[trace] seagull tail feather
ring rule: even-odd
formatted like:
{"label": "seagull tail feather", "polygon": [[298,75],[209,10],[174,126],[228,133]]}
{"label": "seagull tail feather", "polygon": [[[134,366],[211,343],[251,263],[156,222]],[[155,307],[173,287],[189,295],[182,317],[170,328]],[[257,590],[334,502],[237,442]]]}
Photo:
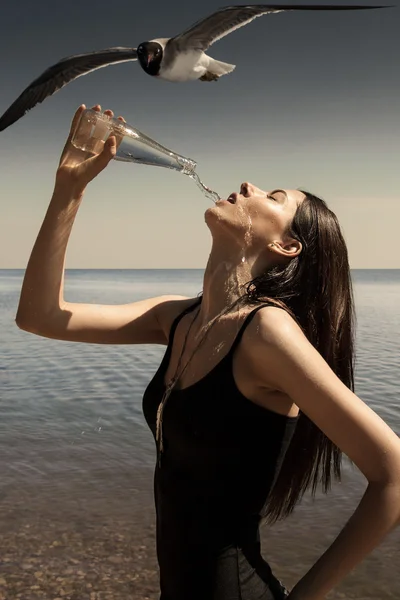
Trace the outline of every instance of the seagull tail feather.
{"label": "seagull tail feather", "polygon": [[210,57],[210,61],[208,65],[207,70],[213,74],[214,74],[219,77],[227,74],[232,72],[235,69],[236,65],[230,64],[215,60]]}

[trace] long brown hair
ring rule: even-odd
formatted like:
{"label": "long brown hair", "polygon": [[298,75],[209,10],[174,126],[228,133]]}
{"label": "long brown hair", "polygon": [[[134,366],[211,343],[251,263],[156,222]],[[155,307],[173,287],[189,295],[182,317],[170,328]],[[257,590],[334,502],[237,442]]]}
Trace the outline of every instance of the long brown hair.
{"label": "long brown hair", "polygon": [[[288,233],[303,244],[301,253],[284,266],[276,266],[251,281],[247,287],[247,300],[253,302],[272,301],[284,308],[295,318],[306,336],[339,378],[349,389],[354,390],[354,324],[355,320],[352,287],[347,248],[336,216],[321,199],[304,191],[305,198],[296,211]],[[340,481],[342,453],[308,417],[300,411],[299,420],[285,456],[281,470],[267,500],[263,514],[266,521],[272,523],[290,514],[307,489],[311,486],[313,496],[320,482],[325,493],[330,489],[332,477]]]}

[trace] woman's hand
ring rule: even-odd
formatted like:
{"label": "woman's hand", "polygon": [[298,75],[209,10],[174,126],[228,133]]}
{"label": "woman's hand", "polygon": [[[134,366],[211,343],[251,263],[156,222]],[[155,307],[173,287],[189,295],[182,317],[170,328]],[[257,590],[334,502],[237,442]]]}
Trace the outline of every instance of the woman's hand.
{"label": "woman's hand", "polygon": [[[58,169],[56,175],[56,187],[61,186],[64,188],[67,186],[77,194],[82,194],[88,183],[92,180],[107,166],[111,159],[115,156],[118,142],[115,136],[110,136],[104,144],[102,151],[96,155],[81,150],[75,147],[71,142],[74,133],[82,113],[86,109],[85,105],[81,105],[77,110],[73,118],[69,135],[62,153]],[[104,114],[113,117],[113,112],[107,109]],[[92,109],[100,112],[101,108],[100,105],[96,105]],[[118,117],[123,123],[125,119]]]}

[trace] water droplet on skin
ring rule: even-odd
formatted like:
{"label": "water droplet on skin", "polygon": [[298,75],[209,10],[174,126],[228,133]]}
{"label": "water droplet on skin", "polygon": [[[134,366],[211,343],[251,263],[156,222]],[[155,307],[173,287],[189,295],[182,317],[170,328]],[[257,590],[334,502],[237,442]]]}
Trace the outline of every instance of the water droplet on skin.
{"label": "water droplet on skin", "polygon": [[223,348],[225,345],[225,341],[221,341],[220,343],[215,346],[214,350],[214,354],[218,354]]}

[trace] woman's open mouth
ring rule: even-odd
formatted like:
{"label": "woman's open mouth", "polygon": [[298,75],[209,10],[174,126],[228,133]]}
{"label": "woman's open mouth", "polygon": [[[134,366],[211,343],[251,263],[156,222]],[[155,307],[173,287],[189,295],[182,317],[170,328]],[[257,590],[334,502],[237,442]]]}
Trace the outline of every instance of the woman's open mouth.
{"label": "woman's open mouth", "polygon": [[232,193],[227,199],[231,204],[235,204],[237,199],[238,195],[237,193]]}

